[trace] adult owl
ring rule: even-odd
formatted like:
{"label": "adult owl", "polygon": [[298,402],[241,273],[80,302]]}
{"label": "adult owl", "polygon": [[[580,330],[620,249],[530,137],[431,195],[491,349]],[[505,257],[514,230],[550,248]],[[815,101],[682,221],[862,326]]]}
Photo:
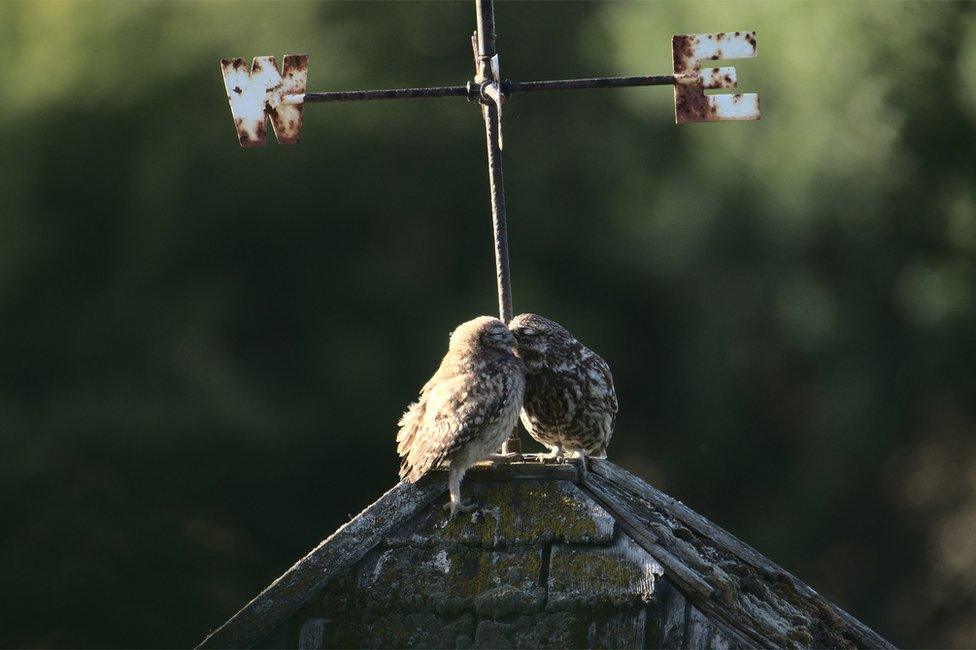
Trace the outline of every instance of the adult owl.
{"label": "adult owl", "polygon": [[533,438],[551,450],[545,458],[562,459],[566,452],[575,452],[580,456],[605,457],[607,447],[613,433],[618,405],[611,373],[608,365],[601,357],[578,341],[570,332],[556,322],[535,314],[526,313],[516,316],[509,325],[517,340],[516,353],[526,365],[526,386],[521,418],[523,425]]}
{"label": "adult owl", "polygon": [[451,334],[448,351],[436,372],[422,389],[418,401],[410,405],[399,422],[397,452],[402,458],[400,477],[409,482],[417,481],[432,468],[444,462],[449,464],[448,480],[451,516],[473,510],[478,504],[461,502],[460,487],[464,474],[473,464],[490,456],[498,449],[516,425],[525,387],[524,364],[514,353],[515,337],[500,319],[482,316],[461,324]]}

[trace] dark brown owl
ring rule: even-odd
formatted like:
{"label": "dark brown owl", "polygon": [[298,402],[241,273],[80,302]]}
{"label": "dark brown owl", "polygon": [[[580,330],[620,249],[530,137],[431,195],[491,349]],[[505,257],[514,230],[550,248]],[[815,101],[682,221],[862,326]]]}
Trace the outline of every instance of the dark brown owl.
{"label": "dark brown owl", "polygon": [[458,511],[469,512],[477,506],[473,503],[466,504],[461,501],[460,486],[464,473],[475,463],[488,457],[502,444],[516,424],[525,386],[524,363],[514,354],[515,338],[503,322],[495,318],[483,316],[459,325],[451,335],[448,351],[436,372],[422,389],[418,401],[410,405],[399,422],[397,453],[402,457],[400,477],[414,483],[433,467],[445,462],[449,464],[450,509],[452,518]]}
{"label": "dark brown owl", "polygon": [[605,457],[607,447],[613,433],[618,405],[609,365],[598,355],[579,342],[572,334],[559,324],[535,314],[521,314],[513,319],[509,325],[517,340],[516,354],[526,363],[526,385],[521,419],[530,436],[552,450],[547,458],[561,459],[566,452],[576,452],[581,456]]}

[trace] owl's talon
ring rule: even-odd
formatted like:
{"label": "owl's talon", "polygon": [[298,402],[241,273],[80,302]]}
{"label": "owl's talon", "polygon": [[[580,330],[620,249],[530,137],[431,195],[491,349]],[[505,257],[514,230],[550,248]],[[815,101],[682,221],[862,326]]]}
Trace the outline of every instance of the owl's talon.
{"label": "owl's talon", "polygon": [[579,477],[581,481],[586,479],[588,474],[588,464],[587,455],[583,452],[579,452],[579,454],[576,458],[579,466]]}
{"label": "owl's talon", "polygon": [[450,510],[450,514],[449,519],[453,519],[458,513],[469,513],[477,510],[480,506],[477,502],[473,501],[466,503],[458,503],[450,500],[448,503],[444,504],[443,509]]}
{"label": "owl's talon", "polygon": [[552,448],[548,454],[540,454],[538,458],[542,463],[549,463],[560,464],[565,460],[563,448]]}

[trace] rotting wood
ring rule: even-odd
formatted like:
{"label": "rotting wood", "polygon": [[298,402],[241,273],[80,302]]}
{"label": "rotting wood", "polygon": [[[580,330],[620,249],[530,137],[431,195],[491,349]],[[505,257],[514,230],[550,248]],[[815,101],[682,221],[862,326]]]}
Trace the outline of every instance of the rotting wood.
{"label": "rotting wood", "polygon": [[612,496],[593,481],[586,479],[580,488],[611,514],[617,521],[618,526],[662,565],[670,578],[688,590],[706,599],[711,596],[713,589],[697,572],[684,564],[676,557],[659,544],[656,536],[651,532],[641,527],[640,523],[615,506]]}
{"label": "rotting wood", "polygon": [[[709,598],[702,598],[699,593],[685,590],[689,611],[693,605],[709,616],[713,622],[725,624],[730,630],[734,630],[740,647],[758,647],[765,648],[794,647],[785,636],[780,634],[776,623],[765,620],[756,620],[740,606],[731,606],[722,593],[713,590]],[[609,497],[613,516],[624,516],[635,522],[638,530],[649,529],[649,522],[654,519],[650,504],[632,493],[594,473],[588,479],[593,483],[598,484]],[[713,573],[716,569],[713,559],[702,556],[698,549],[692,546],[698,561],[695,567],[706,582],[715,577]],[[658,544],[663,547],[677,542],[673,534],[670,540],[658,536]],[[709,574],[700,573],[704,567],[709,568]],[[676,586],[681,587],[681,582],[674,581]],[[736,557],[729,552],[730,559]],[[687,563],[687,558],[681,561]]]}
{"label": "rotting wood", "polygon": [[700,534],[717,542],[741,559],[755,566],[768,566],[772,564],[756,551],[681,502],[657,490],[634,475],[604,459],[590,459],[590,470],[618,486],[643,498],[653,505],[671,514],[677,519]]}
{"label": "rotting wood", "polygon": [[679,501],[657,490],[639,478],[605,459],[590,459],[589,468],[593,473],[605,479],[614,485],[643,499],[652,505],[671,515],[697,533],[766,575],[788,582],[799,595],[816,602],[829,611],[859,636],[859,647],[893,648],[894,646],[850,614],[824,598],[817,592],[781,567],[775,564],[745,543]]}
{"label": "rotting wood", "polygon": [[[660,636],[657,645],[662,648],[670,648],[679,649],[685,647],[684,639],[685,635],[685,613],[688,606],[687,602],[681,591],[664,579],[658,587],[657,592],[661,599],[660,610]],[[653,647],[653,645],[645,645],[645,647]]]}
{"label": "rotting wood", "polygon": [[776,648],[776,644],[769,639],[748,620],[737,620],[728,612],[724,611],[720,603],[713,599],[714,588],[697,572],[686,565],[660,544],[658,538],[630,513],[628,507],[611,494],[600,482],[606,480],[598,476],[588,476],[580,487],[613,515],[622,531],[630,536],[654,557],[665,569],[665,574],[684,594],[688,600],[715,620],[720,621],[737,631],[737,638],[742,640],[741,647]]}
{"label": "rotting wood", "polygon": [[336,576],[359,560],[405,519],[429,507],[447,491],[446,482],[439,472],[415,485],[400,483],[321,543],[204,640],[198,648],[248,648],[270,632],[272,628],[298,609],[305,601]]}
{"label": "rotting wood", "polygon": [[[688,598],[688,608],[697,607],[725,640],[737,647],[792,647],[827,646],[892,647],[889,643],[743,543],[677,501],[607,461],[591,460],[592,471],[583,479],[576,464],[544,464],[534,460],[500,465],[485,464],[472,469],[468,478],[471,482],[538,480],[571,481],[613,517],[622,532],[652,555],[665,569],[668,584]],[[439,508],[438,500],[446,493],[446,471],[436,469],[417,486],[399,485],[313,550],[202,643],[200,647],[244,647],[268,642],[268,634],[329,583],[370,551],[399,526],[426,509]],[[694,634],[682,629],[686,641]]]}
{"label": "rotting wood", "polygon": [[[755,645],[748,637],[740,632],[725,620],[718,618],[710,618],[709,623],[726,638],[732,642],[732,646],[738,648],[749,648]],[[693,608],[693,605],[688,605],[689,608]],[[688,647],[694,647],[690,643]]]}
{"label": "rotting wood", "polygon": [[726,636],[724,626],[720,626],[694,606],[690,606],[688,610],[687,622],[685,632],[686,646],[690,648],[708,648],[714,650],[721,650],[734,647],[742,647]]}

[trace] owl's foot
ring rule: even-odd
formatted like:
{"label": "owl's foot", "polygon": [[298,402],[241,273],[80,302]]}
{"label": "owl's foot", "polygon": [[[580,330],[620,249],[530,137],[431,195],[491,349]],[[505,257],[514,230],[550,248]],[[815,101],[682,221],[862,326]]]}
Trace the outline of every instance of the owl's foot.
{"label": "owl's foot", "polygon": [[579,469],[579,477],[581,481],[586,480],[588,473],[588,462],[586,452],[581,451],[575,456],[575,460],[577,461]]}
{"label": "owl's foot", "polygon": [[548,454],[540,454],[538,457],[541,462],[546,463],[550,462],[560,464],[565,460],[564,451],[561,447],[553,447]]}
{"label": "owl's foot", "polygon": [[459,512],[466,513],[472,512],[479,508],[479,504],[475,501],[471,501],[467,503],[452,501],[450,501],[442,507],[446,510],[450,510],[450,519],[453,519]]}

